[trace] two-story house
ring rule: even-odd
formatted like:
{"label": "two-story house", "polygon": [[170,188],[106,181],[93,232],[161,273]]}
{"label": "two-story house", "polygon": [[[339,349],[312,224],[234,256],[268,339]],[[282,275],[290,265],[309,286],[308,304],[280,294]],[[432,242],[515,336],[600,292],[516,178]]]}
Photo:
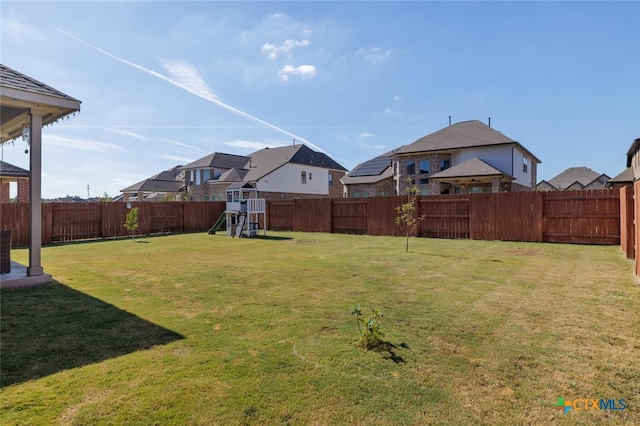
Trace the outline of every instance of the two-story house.
{"label": "two-story house", "polygon": [[186,189],[192,199],[201,201],[226,199],[227,189],[230,185],[241,183],[244,188],[256,188],[261,198],[268,199],[326,197],[342,197],[342,185],[340,180],[346,172],[345,168],[324,153],[316,152],[302,143],[289,146],[262,149],[246,156],[237,156],[229,154],[215,153],[180,168],[185,172]]}
{"label": "two-story house", "polygon": [[537,166],[541,161],[521,144],[478,120],[472,120],[453,124],[426,136],[400,149],[391,156],[395,188],[396,194],[404,194],[408,185],[415,186],[421,195],[486,192],[533,191],[536,187]]}

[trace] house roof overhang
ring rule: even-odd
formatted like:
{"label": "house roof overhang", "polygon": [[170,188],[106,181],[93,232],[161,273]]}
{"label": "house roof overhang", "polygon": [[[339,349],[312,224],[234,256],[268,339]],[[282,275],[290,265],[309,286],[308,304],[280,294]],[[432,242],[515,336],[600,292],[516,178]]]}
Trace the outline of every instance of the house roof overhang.
{"label": "house roof overhang", "polygon": [[402,157],[414,157],[418,154],[434,154],[443,153],[447,154],[461,151],[467,149],[484,148],[488,148],[504,146],[510,146],[514,148],[518,148],[533,161],[537,164],[539,164],[543,162],[530,151],[517,141],[511,141],[513,142],[495,143],[493,144],[477,145],[466,147],[438,148],[434,149],[428,149],[399,152],[394,153],[391,157],[392,159]]}
{"label": "house roof overhang", "polygon": [[499,178],[501,181],[508,182],[515,180],[513,176],[509,175],[481,160],[477,158],[471,158],[469,160],[437,173],[433,174],[430,178],[431,179],[456,185],[462,184],[491,183],[495,178]]}
{"label": "house roof overhang", "polygon": [[0,143],[10,141],[22,136],[23,128],[30,126],[30,116],[33,111],[42,115],[42,125],[46,126],[80,110],[80,101],[67,97],[68,98],[39,93],[35,93],[25,90],[9,87],[1,86],[0,103],[0,122],[1,126],[0,137]]}
{"label": "house roof overhang", "polygon": [[638,150],[640,147],[640,138],[636,138],[627,152],[627,167],[630,167],[632,164],[632,160],[634,155]]}

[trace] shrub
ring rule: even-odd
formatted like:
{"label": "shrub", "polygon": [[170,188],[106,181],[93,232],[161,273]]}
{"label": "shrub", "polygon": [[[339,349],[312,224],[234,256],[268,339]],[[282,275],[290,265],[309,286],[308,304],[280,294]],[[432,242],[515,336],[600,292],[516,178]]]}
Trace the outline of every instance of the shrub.
{"label": "shrub", "polygon": [[381,329],[381,318],[383,317],[383,313],[379,310],[372,309],[373,315],[365,321],[362,315],[359,303],[352,309],[351,313],[356,319],[360,336],[357,342],[359,346],[367,350],[376,349],[383,343],[382,337],[383,333]]}

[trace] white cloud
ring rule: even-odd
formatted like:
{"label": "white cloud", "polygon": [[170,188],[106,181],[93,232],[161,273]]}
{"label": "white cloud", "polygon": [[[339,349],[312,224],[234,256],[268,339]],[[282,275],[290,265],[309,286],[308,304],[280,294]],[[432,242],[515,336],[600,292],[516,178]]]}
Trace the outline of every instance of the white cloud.
{"label": "white cloud", "polygon": [[191,93],[195,94],[206,99],[217,99],[219,98],[202,78],[196,68],[190,63],[183,61],[178,61],[159,58],[162,66],[173,76],[173,80],[178,86],[182,87]]}
{"label": "white cloud", "polygon": [[303,79],[310,77],[314,77],[316,74],[316,67],[312,65],[301,65],[297,67],[290,65],[285,65],[279,72],[280,77],[284,81],[288,81],[290,76],[299,76]]}
{"label": "white cloud", "polygon": [[66,138],[52,135],[46,137],[45,143],[49,146],[53,146],[61,148],[86,151],[90,151],[108,153],[122,153],[127,151],[120,146],[115,144],[88,140],[84,139],[80,139]]}
{"label": "white cloud", "polygon": [[398,102],[401,100],[401,96],[397,95],[395,97],[394,95],[394,99],[397,103]]}
{"label": "white cloud", "polygon": [[362,57],[364,61],[371,64],[375,64],[383,61],[389,58],[392,54],[392,50],[384,50],[378,47],[374,47],[367,49],[359,49],[356,54],[361,57]]}
{"label": "white cloud", "polygon": [[393,111],[391,109],[387,108],[388,109],[385,109],[384,113],[387,114],[393,114]]}
{"label": "white cloud", "polygon": [[359,138],[366,138],[375,137],[375,134],[367,133],[361,133],[359,136]]}
{"label": "white cloud", "polygon": [[177,162],[184,165],[192,162],[196,160],[195,159],[177,156],[165,154],[160,154],[162,155],[156,155],[155,157],[157,158],[164,159]]}
{"label": "white cloud", "polygon": [[263,52],[267,53],[267,57],[270,59],[274,59],[278,56],[289,52],[295,47],[303,47],[309,45],[309,41],[305,39],[297,41],[290,39],[288,39],[279,46],[276,46],[268,42],[263,45],[261,49]]}
{"label": "white cloud", "polygon": [[113,128],[105,128],[107,131],[118,134],[120,135],[129,137],[143,141],[148,141],[152,140],[151,138],[126,130],[117,129]]}

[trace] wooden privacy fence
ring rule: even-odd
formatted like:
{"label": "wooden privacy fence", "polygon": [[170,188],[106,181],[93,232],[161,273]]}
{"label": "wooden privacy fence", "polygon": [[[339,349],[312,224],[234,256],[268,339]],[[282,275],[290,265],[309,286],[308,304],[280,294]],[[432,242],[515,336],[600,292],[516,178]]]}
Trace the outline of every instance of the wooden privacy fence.
{"label": "wooden privacy fence", "polygon": [[[42,244],[90,239],[102,239],[128,236],[129,232],[123,226],[128,210],[126,203],[115,203],[102,202],[98,203],[46,203],[42,205]],[[208,230],[225,210],[225,202],[155,202],[131,203],[131,208],[138,207],[138,229],[135,234],[147,235],[174,232],[190,232]],[[28,244],[29,204],[4,203],[0,205],[0,229],[12,230],[12,246],[24,246]]]}
{"label": "wooden privacy fence", "polygon": [[[424,215],[425,219],[418,226],[414,234],[421,237],[462,238],[490,240],[598,244],[620,244],[620,190],[584,190],[578,191],[544,192],[526,192],[425,196],[417,196],[418,215]],[[290,231],[346,233],[376,235],[400,235],[403,229],[394,222],[397,215],[396,207],[407,201],[405,196],[391,197],[352,198],[344,199],[310,199],[283,200],[268,203],[268,219],[269,229]]]}
{"label": "wooden privacy fence", "polygon": [[[634,215],[633,204],[630,211],[625,207],[621,209],[621,203],[633,203],[633,195],[617,190],[543,192],[516,192],[512,193],[417,196],[417,213],[425,217],[415,231],[415,236],[426,237],[596,244],[625,244],[633,249],[636,237],[626,224],[621,231],[621,220]],[[405,196],[392,197],[350,198],[331,199],[327,198],[267,201],[267,230],[380,235],[401,235],[404,231],[395,221],[397,214],[396,208],[407,201]],[[123,226],[128,210],[126,203],[46,203],[42,205],[42,244],[87,239],[102,239],[128,236],[128,232]],[[152,202],[132,203],[132,207],[138,207],[139,227],[137,233],[144,235],[174,232],[197,232],[209,229],[226,209],[225,201],[210,202]],[[0,230],[13,230],[12,246],[26,246],[28,242],[29,207],[25,204],[0,204]]]}

